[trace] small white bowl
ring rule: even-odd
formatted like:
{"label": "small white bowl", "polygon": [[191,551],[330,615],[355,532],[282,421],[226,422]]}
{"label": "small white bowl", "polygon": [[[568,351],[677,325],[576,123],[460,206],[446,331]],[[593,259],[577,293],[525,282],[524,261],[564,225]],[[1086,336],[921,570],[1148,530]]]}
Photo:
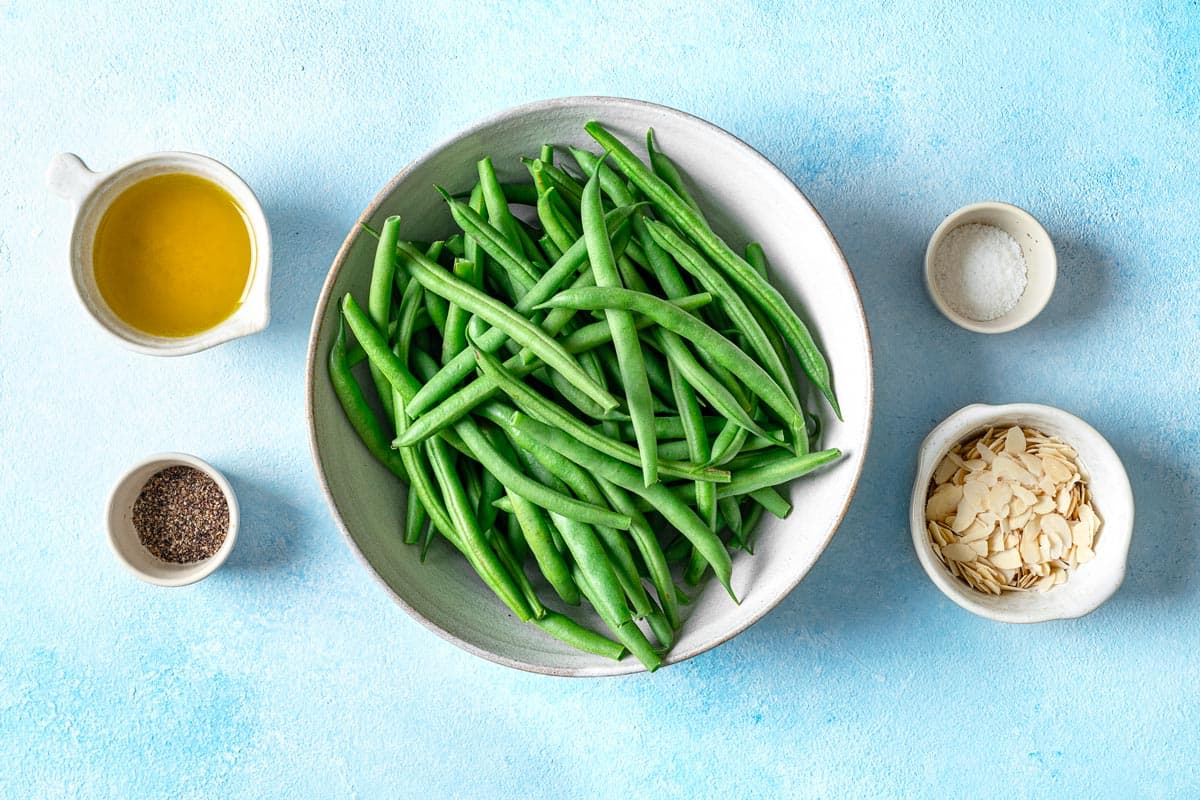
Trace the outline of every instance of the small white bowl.
{"label": "small white bowl", "polygon": [[[1036,317],[1047,304],[1053,292],[1056,280],[1057,262],[1054,246],[1047,232],[1033,216],[1019,207],[1006,203],[988,201],[965,206],[952,213],[936,228],[929,241],[924,259],[924,274],[927,291],[935,305],[944,316],[961,327],[979,333],[1003,333],[1021,327]],[[989,225],[1007,232],[1019,244],[1027,269],[1027,284],[1021,297],[1012,309],[998,318],[982,321],[961,315],[951,308],[939,294],[934,276],[935,256],[944,239],[952,230],[967,224]]]}
{"label": "small white bowl", "polygon": [[[269,323],[269,290],[271,267],[271,244],[269,227],[259,202],[250,188],[227,166],[206,156],[183,152],[160,152],[138,158],[106,174],[94,173],[75,154],[63,153],[55,156],[47,170],[46,181],[51,190],[73,204],[75,216],[70,243],[70,262],[76,291],[85,307],[105,331],[126,347],[144,354],[166,356],[187,355],[265,329]],[[245,213],[250,228],[252,260],[250,277],[239,307],[226,319],[212,328],[187,337],[166,337],[150,335],[127,324],[110,309],[100,292],[94,277],[93,250],[97,227],[116,196],[134,184],[157,175],[179,173],[194,175],[212,181],[230,193]]]}
{"label": "small white bowl", "polygon": [[[216,469],[201,459],[182,453],[163,453],[150,456],[135,465],[118,480],[110,494],[106,512],[106,521],[109,543],[118,560],[137,577],[147,582],[161,586],[183,586],[197,582],[208,576],[223,564],[232,550],[236,540],[239,526],[239,507],[235,493],[226,478]],[[159,471],[172,466],[190,466],[208,475],[222,491],[229,508],[229,527],[223,543],[216,553],[205,560],[189,563],[173,563],[162,560],[150,553],[141,542],[132,520],[133,505],[148,480]]]}
{"label": "small white bowl", "polygon": [[[977,615],[1001,622],[1030,623],[1079,617],[1094,611],[1114,594],[1123,581],[1134,522],[1134,502],[1131,487],[1120,458],[1100,433],[1076,416],[1055,408],[1036,404],[1014,404],[995,406],[976,404],[961,408],[932,430],[920,447],[910,510],[911,537],[919,560],[932,581],[955,603]],[[928,488],[935,468],[949,451],[960,442],[991,427],[1008,427],[1014,425],[1027,426],[1059,437],[1076,449],[1081,473],[1088,482],[1095,509],[1102,522],[1095,544],[1095,558],[1072,571],[1067,581],[1045,592],[1014,592],[995,596],[978,592],[950,573],[934,552],[926,527],[925,510]]]}

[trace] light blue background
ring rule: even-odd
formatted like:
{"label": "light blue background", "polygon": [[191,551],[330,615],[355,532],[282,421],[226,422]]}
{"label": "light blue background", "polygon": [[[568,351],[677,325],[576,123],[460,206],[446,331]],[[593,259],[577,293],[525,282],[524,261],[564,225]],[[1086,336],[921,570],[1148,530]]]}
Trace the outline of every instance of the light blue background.
{"label": "light blue background", "polygon": [[[352,5],[165,4],[156,9],[0,1],[0,797],[180,797],[468,797],[1195,797],[1200,795],[1200,597],[1197,593],[1200,345],[1200,159],[1200,6],[1189,4],[809,3],[786,11],[768,3],[492,3]],[[360,210],[404,163],[474,119],[531,99],[587,93],[635,96],[688,110],[733,131],[781,166],[813,200],[842,244],[863,293],[875,344],[878,416],[866,472],[843,528],[802,586],[762,622],[724,647],[653,676],[571,682],[517,673],[468,656],[412,622],[368,577],[339,537],[313,477],[303,422],[303,369],[309,320],[326,267]],[[1108,605],[1083,620],[1017,628],[980,620],[949,603],[922,574],[908,542],[907,499],[916,445],[935,423],[966,402],[1029,400],[1063,406],[1097,425],[1124,458],[1139,502],[1128,581]],[[262,335],[179,360],[131,355],[101,336],[74,298],[65,263],[69,208],[43,188],[42,172],[54,152],[73,150],[98,169],[159,149],[198,149],[228,162],[258,191],[275,234],[273,325]],[[108,486],[133,459],[168,448],[194,452],[226,470],[241,497],[245,528],[228,566],[189,589],[152,589],[122,572],[105,545],[100,515]],[[983,198],[1025,205],[1046,224],[1060,255],[1059,289],[1041,317],[1022,331],[995,337],[967,334],[941,318],[925,297],[918,268],[928,234],[948,211]]]}

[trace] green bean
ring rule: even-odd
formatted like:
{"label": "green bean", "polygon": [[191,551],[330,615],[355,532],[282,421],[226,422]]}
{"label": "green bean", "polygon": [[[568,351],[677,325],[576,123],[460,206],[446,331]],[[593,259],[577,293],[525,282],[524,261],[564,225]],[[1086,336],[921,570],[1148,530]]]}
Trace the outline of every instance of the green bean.
{"label": "green bean", "polygon": [[441,295],[480,317],[512,339],[535,353],[541,360],[564,376],[603,408],[617,409],[618,401],[589,377],[576,360],[541,328],[512,309],[471,286],[455,278],[424,258],[422,254],[402,243],[399,250],[405,255],[407,267],[429,292]]}
{"label": "green bean", "polygon": [[[651,295],[618,288],[587,287],[566,289],[545,303],[539,304],[540,308],[571,307],[587,310],[616,308],[645,315],[663,327],[692,342],[743,381],[749,389],[762,399],[786,423],[803,425],[803,419],[784,392],[764,369],[726,338],[693,316],[680,310],[667,301]],[[751,431],[762,436],[761,431]]]}
{"label": "green bean", "polygon": [[692,195],[687,191],[677,167],[674,162],[658,150],[653,129],[647,129],[646,142],[650,165],[654,173],[669,185],[675,192],[692,210],[700,220],[707,222],[698,204]]}
{"label": "green bean", "polygon": [[731,564],[728,554],[719,540],[686,504],[680,501],[663,484],[657,483],[647,487],[637,478],[635,468],[607,456],[579,442],[567,434],[536,421],[518,411],[510,419],[510,429],[521,435],[526,435],[545,444],[593,473],[648,500],[682,533],[690,539],[713,567],[718,579],[736,601],[730,584]]}
{"label": "green bean", "polygon": [[[446,238],[444,242],[444,251],[449,253],[452,257],[463,258],[467,258],[475,263],[481,263],[481,258],[482,254],[478,254],[474,259],[469,258],[466,237],[461,233],[457,233]],[[432,260],[437,261],[440,256],[434,255],[427,256]]]}
{"label": "green bean", "polygon": [[549,144],[543,144],[540,149],[539,154],[539,160],[547,164],[553,164],[554,152],[555,149],[553,145]]}
{"label": "green bean", "polygon": [[777,491],[769,486],[748,493],[750,497],[754,499],[760,507],[779,518],[786,518],[792,510],[792,504]]}
{"label": "green bean", "polygon": [[[399,236],[400,217],[394,215],[386,218],[382,227],[371,276],[368,300],[368,314],[373,324],[381,329],[386,330],[389,323],[392,292],[395,278],[395,261],[394,252]],[[394,414],[390,387],[379,372],[373,365],[369,365],[370,373],[386,418],[390,420]]]}
{"label": "green bean", "polygon": [[[684,430],[689,452],[689,458],[694,463],[707,463],[711,455],[710,443],[704,426],[700,408],[695,392],[691,385],[684,381],[678,370],[668,363],[676,404],[684,424]],[[711,530],[716,530],[716,512],[717,502],[715,489],[711,483],[697,481],[694,488],[696,508],[702,520],[706,522]]]}
{"label": "green bean", "polygon": [[503,268],[508,279],[513,282],[514,289],[520,297],[527,293],[537,280],[538,272],[523,254],[519,241],[510,241],[479,214],[468,205],[454,199],[441,187],[435,187],[447,202],[454,220],[473,241]]}
{"label": "green bean", "polygon": [[741,510],[737,498],[727,497],[718,500],[720,515],[731,532],[734,543],[740,545],[742,541],[742,519]]}
{"label": "green bean", "polygon": [[556,261],[561,258],[563,251],[559,249],[552,239],[547,235],[542,235],[538,241],[538,245],[551,261]]}
{"label": "green bean", "polygon": [[350,370],[346,353],[345,321],[339,316],[338,332],[331,347],[328,359],[328,368],[331,384],[349,422],[370,453],[403,482],[408,483],[408,476],[400,457],[388,444],[387,435],[375,414],[371,410],[361,389]]}
{"label": "green bean", "polygon": [[[463,233],[463,255],[454,257],[464,259],[477,265],[481,283],[483,274],[487,271],[486,256],[475,237],[469,234]],[[486,206],[482,182],[476,182],[470,194],[468,207],[477,214],[482,215],[486,210]]]}
{"label": "green bean", "polygon": [[687,584],[691,586],[695,586],[699,584],[708,566],[699,550],[693,546],[688,561],[684,574],[684,579]]}
{"label": "green bean", "polygon": [[556,188],[575,214],[580,213],[583,191],[583,186],[574,178],[562,170],[550,164],[539,160],[530,161],[523,158],[539,191],[543,193],[550,188]]}
{"label": "green bean", "polygon": [[715,466],[724,464],[736,457],[749,435],[749,431],[743,426],[739,426],[730,421],[718,436],[714,443],[712,450],[713,455],[709,463]]}
{"label": "green bean", "polygon": [[754,551],[754,534],[756,533],[764,511],[764,507],[756,503],[751,503],[743,515],[743,538],[744,542],[743,547],[747,553],[753,555]]}
{"label": "green bean", "polygon": [[[443,334],[442,363],[448,362],[466,346],[466,327],[470,314],[459,305],[451,303],[448,309],[445,328]],[[481,276],[473,262],[460,259],[456,259],[453,267],[453,271],[456,277],[472,285],[478,286],[481,280]]]}
{"label": "green bean", "polygon": [[476,515],[481,529],[487,531],[495,525],[498,511],[492,503],[505,494],[505,489],[495,477],[488,470],[483,470],[480,476],[480,495],[476,508]]}
{"label": "green bean", "polygon": [[505,198],[509,203],[518,205],[533,206],[536,204],[537,196],[537,189],[533,184],[527,183],[501,183],[501,188]]}
{"label": "green bean", "polygon": [[[653,429],[653,409],[644,360],[632,313],[621,309],[605,309],[605,315],[613,334],[612,338],[626,395],[628,411],[636,434],[644,483],[648,486],[658,481],[657,445]],[[589,258],[597,287],[616,288],[622,286],[606,227],[600,197],[600,182],[594,175],[584,187],[581,209],[583,232]]]}
{"label": "green bean", "polygon": [[569,218],[562,214],[556,206],[556,201],[561,202],[556,188],[551,187],[544,193],[539,195],[537,207],[538,216],[543,228],[557,247],[564,251],[570,247],[581,235]]}
{"label": "green bean", "polygon": [[477,171],[487,213],[487,218],[491,226],[502,234],[511,244],[520,246],[517,222],[510,211],[501,185],[495,173],[490,157],[485,157],[477,162]]}
{"label": "green bean", "polygon": [[627,515],[619,514],[606,508],[578,500],[556,491],[530,478],[492,447],[476,424],[467,418],[456,423],[455,430],[478,461],[487,469],[492,472],[505,488],[548,510],[588,524],[595,524],[624,530],[629,528],[631,521]]}
{"label": "green bean", "polygon": [[825,397],[840,419],[841,412],[832,388],[828,365],[806,326],[774,287],[760,276],[721,239],[669,185],[650,170],[621,142],[596,121],[589,121],[584,127],[615,160],[633,184],[642,190],[658,208],[727,273],[768,315],[779,328],[799,359],[805,372]]}
{"label": "green bean", "polygon": [[548,265],[542,255],[533,239],[533,235],[539,232],[529,227],[517,219],[517,235],[524,255],[527,261],[533,265],[539,277],[548,269]]}
{"label": "green bean", "polygon": [[[767,319],[762,310],[756,305],[751,305],[750,310],[756,317],[782,362],[786,364],[790,363],[787,347],[777,327]],[[769,280],[765,253],[761,245],[756,242],[750,242],[745,249],[745,259],[750,265],[764,280]]]}
{"label": "green bean", "polygon": [[[683,439],[686,437],[683,420],[677,415],[655,417],[655,429],[656,435],[660,440]],[[706,433],[712,435],[719,433],[723,429],[727,422],[723,417],[713,416],[704,416],[703,421]],[[619,437],[626,441],[632,440],[633,436],[631,425],[627,423],[619,423]],[[673,301],[678,304],[679,300]]]}
{"label": "green bean", "polygon": [[404,543],[410,545],[417,544],[429,520],[428,514],[423,505],[410,489],[405,506]]}
{"label": "green bean", "polygon": [[522,564],[529,560],[531,553],[518,520],[512,514],[505,514],[502,519],[498,516],[495,525],[496,531],[500,531],[502,523],[504,527],[504,533],[511,549],[518,562]]}
{"label": "green bean", "polygon": [[485,532],[485,537],[494,551],[500,562],[514,579],[514,582],[524,598],[532,613],[531,622],[545,616],[548,610],[542,603],[524,570],[522,566],[522,558],[519,558],[508,539],[497,530],[492,530],[490,536]]}
{"label": "green bean", "polygon": [[718,498],[742,495],[764,488],[771,487],[787,482],[841,457],[841,450],[832,448],[807,454],[803,456],[787,456],[755,468],[743,470],[735,474],[729,483],[721,485],[717,491]]}
{"label": "green bean", "polygon": [[620,660],[626,651],[624,646],[579,624],[567,616],[548,610],[544,617],[532,621],[543,631],[574,648],[613,660]]}
{"label": "green bean", "polygon": [[[639,454],[636,448],[608,437],[584,423],[522,382],[492,355],[476,350],[476,359],[483,376],[488,377],[524,411],[531,416],[547,424],[556,426],[602,453],[632,465],[639,465]],[[706,482],[726,482],[730,475],[719,470],[697,469],[691,464],[684,462],[661,462],[657,467],[666,475]]]}
{"label": "green bean", "polygon": [[[574,274],[587,262],[586,244],[580,239],[542,276],[526,296],[517,303],[513,310],[518,314],[528,314],[536,304],[550,297]],[[419,416],[446,397],[456,385],[471,373],[475,366],[474,357],[465,351],[455,358],[427,382],[409,402],[409,413],[414,417]],[[507,333],[493,328],[478,339],[479,347],[488,352],[496,352],[508,339]],[[606,216],[606,224],[611,232],[621,229],[634,209],[615,209]]]}

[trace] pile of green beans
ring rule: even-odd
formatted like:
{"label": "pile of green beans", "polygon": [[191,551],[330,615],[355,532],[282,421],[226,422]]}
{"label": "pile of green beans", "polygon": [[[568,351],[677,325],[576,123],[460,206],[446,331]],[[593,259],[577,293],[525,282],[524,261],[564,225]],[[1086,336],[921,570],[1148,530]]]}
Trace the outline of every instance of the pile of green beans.
{"label": "pile of green beans", "polygon": [[[710,227],[676,166],[647,135],[648,166],[598,122],[584,125],[605,153],[546,145],[526,166],[530,182],[501,183],[488,157],[477,163],[478,180],[469,194],[455,197],[439,187],[459,232],[430,244],[400,240],[400,218],[388,217],[381,230],[365,309],[349,294],[340,299],[341,322],[328,358],[331,383],[354,430],[372,454],[409,487],[401,539],[425,553],[438,540],[457,550],[514,616],[581,650],[617,660],[629,652],[653,672],[676,639],[688,593],[710,571],[733,598],[731,550],[753,550],[754,530],[763,513],[786,517],[793,507],[776,488],[840,457],[836,449],[818,450],[819,418],[804,402],[825,399],[840,417],[827,363],[803,322],[768,281],[763,248],[751,243],[740,257]],[[562,611],[587,603],[604,632]],[[794,381],[793,356],[808,380],[802,385]]]}

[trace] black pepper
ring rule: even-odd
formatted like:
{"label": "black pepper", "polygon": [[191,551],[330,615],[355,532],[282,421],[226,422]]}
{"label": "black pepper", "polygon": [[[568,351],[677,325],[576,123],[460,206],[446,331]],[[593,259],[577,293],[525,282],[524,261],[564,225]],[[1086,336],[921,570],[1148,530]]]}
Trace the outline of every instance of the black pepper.
{"label": "black pepper", "polygon": [[229,528],[229,507],[223,492],[208,475],[190,466],[172,466],[159,471],[146,482],[134,503],[132,520],[141,542],[153,555],[167,562],[186,563],[201,561],[213,556],[221,547]]}

